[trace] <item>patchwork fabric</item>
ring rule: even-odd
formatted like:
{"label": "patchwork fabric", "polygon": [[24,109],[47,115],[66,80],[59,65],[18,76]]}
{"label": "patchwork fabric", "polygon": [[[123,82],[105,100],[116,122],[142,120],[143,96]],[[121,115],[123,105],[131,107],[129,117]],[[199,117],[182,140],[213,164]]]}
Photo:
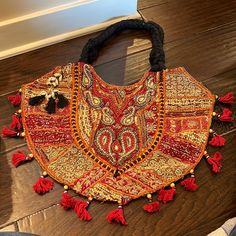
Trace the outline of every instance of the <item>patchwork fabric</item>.
{"label": "patchwork fabric", "polygon": [[[119,86],[107,84],[96,73],[91,65],[84,63],[76,63],[56,68],[51,72],[35,81],[22,87],[22,111],[23,125],[29,147],[34,156],[42,167],[55,180],[70,187],[82,195],[100,200],[118,201],[122,198],[127,202],[131,200],[156,191],[180,179],[189,173],[196,166],[203,156],[208,139],[215,98],[206,88],[191,77],[183,67],[162,71],[164,75],[160,76],[160,72],[147,72],[140,81],[129,86]],[[29,100],[32,95],[37,95],[47,89],[48,78],[56,73],[61,73],[64,77],[58,88],[70,102],[69,106],[56,110],[55,114],[48,114],[44,109],[46,101],[42,102],[40,106],[28,106]]]}

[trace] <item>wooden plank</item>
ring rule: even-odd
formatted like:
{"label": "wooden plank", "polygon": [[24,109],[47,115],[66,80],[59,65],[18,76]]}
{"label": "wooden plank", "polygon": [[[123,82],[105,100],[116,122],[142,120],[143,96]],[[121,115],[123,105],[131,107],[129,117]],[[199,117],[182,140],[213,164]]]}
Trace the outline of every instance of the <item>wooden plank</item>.
{"label": "wooden plank", "polygon": [[[148,214],[142,210],[142,206],[147,202],[146,199],[139,199],[132,202],[124,208],[126,219],[129,225],[125,228],[118,225],[111,225],[107,223],[105,218],[107,213],[116,207],[114,204],[94,202],[90,205],[89,211],[93,217],[92,222],[82,222],[78,219],[73,211],[66,212],[56,205],[26,217],[18,221],[19,231],[34,233],[41,235],[61,235],[61,231],[65,235],[145,235],[180,235],[203,236],[214,230],[227,220],[235,215],[234,186],[233,178],[234,180],[235,172],[232,163],[236,150],[235,143],[236,131],[226,135],[227,145],[221,151],[224,156],[223,167],[222,173],[216,176],[210,173],[210,169],[203,159],[196,170],[196,177],[199,189],[193,193],[182,190],[181,186],[177,185],[177,194],[176,198],[173,202],[161,206],[161,212],[153,215]],[[208,152],[213,153],[212,148]]]}
{"label": "wooden plank", "polygon": [[138,1],[138,10],[140,11],[144,9],[156,6],[163,4],[168,3],[168,0],[146,0],[144,1]]}
{"label": "wooden plank", "polygon": [[169,0],[164,4],[153,6],[139,11],[143,17],[147,19],[155,22],[161,25],[165,31],[166,39],[169,42],[175,40],[189,37],[219,26],[235,21],[236,13],[235,9],[236,7],[236,2],[233,0],[229,0],[226,5],[224,0],[207,0],[208,1],[202,0],[188,0],[190,1],[182,0]]}

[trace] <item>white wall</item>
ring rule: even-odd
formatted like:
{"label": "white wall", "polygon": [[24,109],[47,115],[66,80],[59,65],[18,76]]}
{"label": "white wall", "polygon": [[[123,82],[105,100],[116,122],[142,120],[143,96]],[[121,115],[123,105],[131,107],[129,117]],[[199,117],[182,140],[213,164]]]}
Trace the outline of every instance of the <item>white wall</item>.
{"label": "white wall", "polygon": [[2,21],[33,13],[42,10],[62,5],[75,2],[80,2],[77,0],[1,0],[0,3],[0,21]]}
{"label": "white wall", "polygon": [[123,18],[137,17],[137,0],[9,0],[5,1],[0,1],[0,59],[1,59],[41,47],[79,36],[83,34],[98,30],[110,24]]}

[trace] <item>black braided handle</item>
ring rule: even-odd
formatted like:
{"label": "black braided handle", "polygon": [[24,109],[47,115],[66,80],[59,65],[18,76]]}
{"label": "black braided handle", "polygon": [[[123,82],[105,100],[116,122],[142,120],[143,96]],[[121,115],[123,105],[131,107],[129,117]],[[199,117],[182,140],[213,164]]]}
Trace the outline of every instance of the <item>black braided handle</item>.
{"label": "black braided handle", "polygon": [[82,51],[79,61],[86,63],[91,64],[95,61],[98,56],[100,48],[110,39],[114,36],[123,30],[128,29],[148,30],[151,34],[153,47],[150,53],[149,61],[151,65],[151,71],[160,71],[165,69],[165,56],[163,48],[164,32],[160,25],[153,22],[146,22],[142,20],[131,19],[129,20],[124,20],[114,24],[108,27],[100,34],[96,37],[88,40]]}

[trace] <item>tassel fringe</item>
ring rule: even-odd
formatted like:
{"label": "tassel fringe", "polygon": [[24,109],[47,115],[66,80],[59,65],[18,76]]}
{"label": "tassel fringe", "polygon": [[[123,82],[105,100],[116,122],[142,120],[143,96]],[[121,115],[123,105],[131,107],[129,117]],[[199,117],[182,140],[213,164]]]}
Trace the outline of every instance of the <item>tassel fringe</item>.
{"label": "tassel fringe", "polygon": [[20,136],[20,133],[14,130],[12,130],[6,127],[3,127],[2,132],[3,137],[15,137]]}
{"label": "tassel fringe", "polygon": [[39,194],[44,194],[48,192],[53,189],[54,184],[53,183],[53,182],[47,179],[42,176],[41,176],[33,187],[34,191]]}
{"label": "tassel fringe", "polygon": [[187,178],[181,181],[180,185],[184,187],[187,191],[193,191],[197,190],[198,187],[196,183],[195,184],[195,179],[194,177],[190,177],[188,178]]}
{"label": "tassel fringe", "polygon": [[227,94],[223,96],[218,98],[218,101],[225,104],[232,104],[234,101],[234,97],[232,92],[231,92],[227,93]]}
{"label": "tassel fringe", "polygon": [[210,157],[207,153],[206,155],[207,161],[212,167],[212,171],[215,173],[220,173],[222,166],[221,162],[220,161],[222,160],[222,156],[220,152],[216,152],[213,157]]}
{"label": "tassel fringe", "polygon": [[60,206],[65,210],[74,209],[76,202],[76,200],[70,196],[67,192],[68,191],[66,191],[62,193],[62,197],[60,202]]}
{"label": "tassel fringe", "polygon": [[220,115],[219,120],[225,122],[232,122],[233,120],[232,116],[232,112],[227,108],[224,108],[223,111],[222,115]]}
{"label": "tassel fringe", "polygon": [[210,145],[216,147],[221,147],[225,145],[225,139],[221,136],[219,134],[213,133],[213,137],[209,142]]}
{"label": "tassel fringe", "polygon": [[54,98],[50,97],[48,102],[45,108],[46,111],[50,114],[55,113],[56,107],[56,103]]}
{"label": "tassel fringe", "polygon": [[22,164],[27,161],[29,161],[33,158],[33,154],[29,154],[27,157],[22,151],[19,150],[19,151],[13,154],[12,159],[12,161],[11,159],[13,165],[16,167],[20,166]]}
{"label": "tassel fringe", "polygon": [[8,99],[11,104],[15,106],[19,106],[21,103],[21,97],[20,93],[15,94],[17,95],[12,95],[8,96]]}
{"label": "tassel fringe", "polygon": [[45,95],[38,95],[40,96],[31,97],[29,100],[29,105],[34,106],[40,105],[43,101],[45,99]]}
{"label": "tassel fringe", "polygon": [[74,210],[79,218],[81,220],[90,221],[92,218],[88,211],[87,212],[87,207],[88,207],[90,202],[89,201],[85,202],[84,202],[80,200],[76,200],[75,207],[74,205]]}
{"label": "tassel fringe", "polygon": [[173,199],[176,194],[176,190],[174,187],[170,189],[164,189],[164,188],[159,191],[159,194],[158,201],[163,201],[161,202],[166,203],[172,200],[173,200]]}
{"label": "tassel fringe", "polygon": [[126,221],[125,220],[122,206],[118,206],[118,208],[112,211],[108,214],[106,218],[109,223],[116,222],[121,224],[122,225],[127,225]]}
{"label": "tassel fringe", "polygon": [[146,204],[143,208],[145,211],[150,213],[159,212],[160,210],[160,206],[159,202],[155,201],[157,202],[150,202]]}
{"label": "tassel fringe", "polygon": [[18,131],[20,131],[22,127],[21,117],[20,119],[19,116],[15,114],[13,115],[12,116],[12,124],[11,122],[10,128],[15,129]]}
{"label": "tassel fringe", "polygon": [[58,94],[57,96],[58,100],[57,105],[58,108],[62,108],[66,107],[69,103],[68,99],[62,94]]}

